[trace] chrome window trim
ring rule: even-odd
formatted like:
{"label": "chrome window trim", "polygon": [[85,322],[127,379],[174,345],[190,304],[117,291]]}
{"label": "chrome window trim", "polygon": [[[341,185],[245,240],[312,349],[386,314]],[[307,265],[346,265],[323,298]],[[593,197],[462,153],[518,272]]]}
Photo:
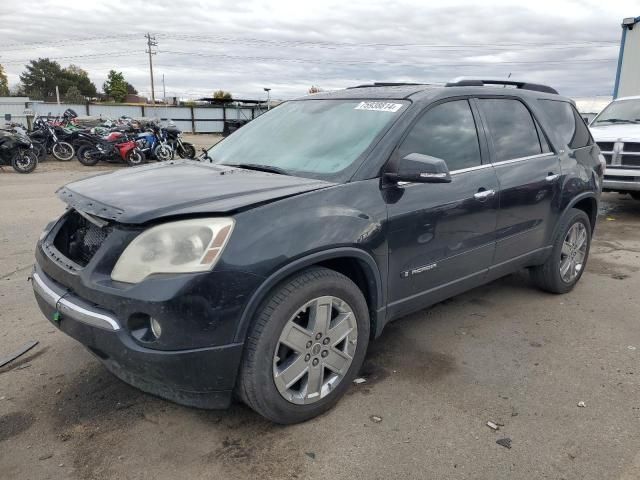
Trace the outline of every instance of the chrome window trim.
{"label": "chrome window trim", "polygon": [[[450,175],[452,176],[478,170],[481,170],[492,167],[517,163],[534,159],[541,158],[551,157],[556,155],[553,151],[544,153],[502,161],[493,163],[483,164],[472,167],[450,171]],[[420,182],[398,182],[396,186],[404,187],[412,185],[420,184]]]}
{"label": "chrome window trim", "polygon": [[552,152],[547,152],[545,153],[537,154],[533,155],[506,160],[501,161],[492,163],[495,166],[506,165],[508,164],[517,163],[534,159],[548,157],[555,156],[556,154]]}
{"label": "chrome window trim", "polygon": [[454,175],[462,173],[464,173],[477,170],[481,170],[487,168],[492,167],[492,164],[482,164],[473,167],[469,167],[461,169],[450,171],[450,175]]}

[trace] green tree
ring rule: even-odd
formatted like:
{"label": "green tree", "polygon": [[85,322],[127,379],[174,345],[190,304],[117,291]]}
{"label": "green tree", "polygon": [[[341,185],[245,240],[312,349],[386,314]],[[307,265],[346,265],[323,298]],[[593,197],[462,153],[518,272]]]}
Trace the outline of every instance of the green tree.
{"label": "green tree", "polygon": [[123,102],[127,94],[127,83],[123,76],[122,72],[117,72],[114,70],[110,70],[106,80],[103,85],[103,89],[106,95],[110,97],[117,102]]}
{"label": "green tree", "polygon": [[33,98],[44,99],[55,96],[55,88],[57,84],[64,91],[68,85],[60,85],[64,77],[63,71],[59,63],[46,58],[40,58],[37,60],[31,60],[25,67],[25,71],[20,75],[20,79],[24,87],[26,94]]}
{"label": "green tree", "polygon": [[96,87],[90,80],[86,71],[75,65],[70,65],[63,69],[58,62],[45,58],[40,58],[37,60],[32,60],[25,66],[25,70],[20,76],[21,83],[24,87],[24,93],[33,98],[46,99],[51,97],[55,97],[55,89],[57,85],[60,92],[66,92],[71,86],[75,86],[79,90],[83,96],[91,97],[96,95],[97,91]]}
{"label": "green tree", "polygon": [[71,103],[84,103],[86,99],[85,97],[75,85],[71,85],[73,86],[69,87],[64,96],[64,101]]}
{"label": "green tree", "polygon": [[86,97],[95,97],[97,94],[97,88],[90,80],[87,72],[84,69],[72,64],[62,70],[70,86],[75,86],[82,95]]}
{"label": "green tree", "polygon": [[127,93],[133,95],[137,95],[138,93],[137,89],[131,84],[128,82],[126,82],[127,88]]}
{"label": "green tree", "polygon": [[223,90],[218,90],[213,93],[213,98],[216,100],[227,101],[231,101],[232,99],[232,94]]}
{"label": "green tree", "polygon": [[4,69],[2,65],[0,65],[0,96],[8,96],[9,92],[8,79],[4,71]]}

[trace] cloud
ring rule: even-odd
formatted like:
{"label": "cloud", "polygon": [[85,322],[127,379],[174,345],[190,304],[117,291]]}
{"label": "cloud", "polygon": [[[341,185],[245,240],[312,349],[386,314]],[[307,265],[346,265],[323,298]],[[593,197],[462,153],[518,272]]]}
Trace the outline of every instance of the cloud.
{"label": "cloud", "polygon": [[148,30],[158,38],[158,53],[153,57],[157,98],[162,96],[162,74],[165,78],[167,95],[192,98],[208,95],[216,89],[230,90],[236,97],[263,98],[263,87],[271,87],[273,98],[290,98],[303,95],[312,84],[330,89],[374,81],[444,82],[456,76],[511,77],[549,84],[568,96],[610,95],[613,85],[622,17],[638,14],[632,1],[609,2],[585,1],[554,2],[545,0],[518,6],[503,0],[481,2],[450,0],[443,6],[421,1],[280,2],[276,1],[196,2],[117,0],[102,3],[70,0],[63,1],[41,0],[36,9],[28,2],[17,2],[4,12],[0,30],[0,59],[13,84],[29,58],[52,57],[64,65],[74,63],[87,70],[95,84],[100,88],[110,68],[118,70],[143,93],[149,94],[150,85],[144,35]]}

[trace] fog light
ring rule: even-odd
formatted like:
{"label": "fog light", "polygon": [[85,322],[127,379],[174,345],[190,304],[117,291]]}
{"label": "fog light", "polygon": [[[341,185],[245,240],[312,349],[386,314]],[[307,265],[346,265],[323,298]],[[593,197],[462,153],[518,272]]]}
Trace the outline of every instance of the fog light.
{"label": "fog light", "polygon": [[151,316],[150,320],[150,324],[151,330],[153,334],[156,338],[159,338],[162,332],[162,330],[161,326],[157,320]]}

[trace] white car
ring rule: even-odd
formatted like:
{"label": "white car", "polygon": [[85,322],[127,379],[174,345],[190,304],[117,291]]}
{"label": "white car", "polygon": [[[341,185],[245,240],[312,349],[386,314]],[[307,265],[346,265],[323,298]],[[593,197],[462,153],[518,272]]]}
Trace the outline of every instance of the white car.
{"label": "white car", "polygon": [[606,171],[604,177],[603,190],[628,193],[635,199],[640,200],[640,96],[618,98],[613,101],[591,122],[590,127],[592,134],[606,161]]}

